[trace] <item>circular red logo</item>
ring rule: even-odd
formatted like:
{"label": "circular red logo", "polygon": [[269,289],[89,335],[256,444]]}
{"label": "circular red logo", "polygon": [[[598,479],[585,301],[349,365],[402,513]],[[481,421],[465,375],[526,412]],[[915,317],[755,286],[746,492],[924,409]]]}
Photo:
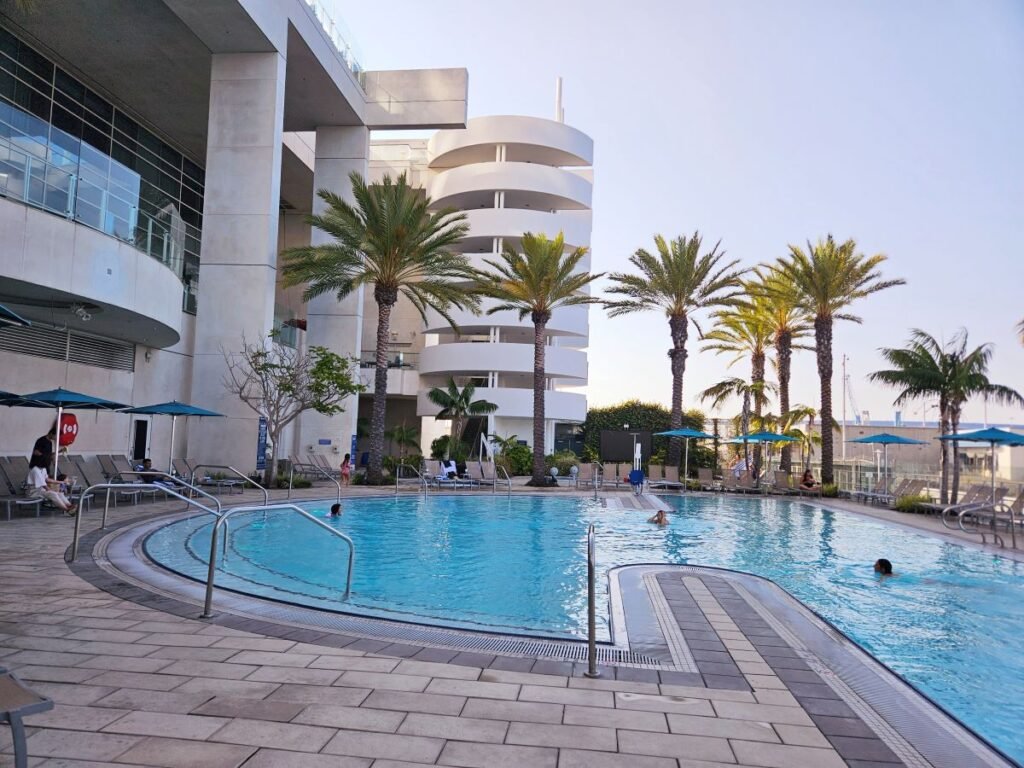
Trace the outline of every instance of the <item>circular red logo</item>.
{"label": "circular red logo", "polygon": [[66,413],[62,415],[59,436],[59,444],[62,446],[68,446],[74,443],[78,433],[79,426],[77,421],[77,417],[73,414]]}

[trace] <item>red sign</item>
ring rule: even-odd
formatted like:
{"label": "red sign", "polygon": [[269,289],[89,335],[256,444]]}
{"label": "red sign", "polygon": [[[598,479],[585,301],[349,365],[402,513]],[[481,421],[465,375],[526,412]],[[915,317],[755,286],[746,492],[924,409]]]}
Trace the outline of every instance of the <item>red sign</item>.
{"label": "red sign", "polygon": [[64,447],[73,444],[78,433],[78,423],[75,414],[65,413],[62,415],[58,438],[60,447]]}

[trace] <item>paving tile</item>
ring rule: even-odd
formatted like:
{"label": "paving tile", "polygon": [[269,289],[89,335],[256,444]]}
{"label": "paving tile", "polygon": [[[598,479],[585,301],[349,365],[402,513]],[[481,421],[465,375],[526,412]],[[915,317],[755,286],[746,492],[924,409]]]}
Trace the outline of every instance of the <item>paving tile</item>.
{"label": "paving tile", "polygon": [[297,704],[303,710],[291,720],[296,723],[348,729],[392,733],[396,732],[407,715],[403,712],[354,706],[341,706],[325,704]]}
{"label": "paving tile", "polygon": [[71,667],[62,667],[31,665],[12,667],[12,669],[21,679],[31,681],[42,681],[72,683],[84,682],[102,674],[102,670],[86,669]]}
{"label": "paving tile", "polygon": [[296,641],[274,638],[244,636],[226,636],[216,640],[210,647],[243,650],[278,652],[283,652],[296,647]]}
{"label": "paving tile", "polygon": [[224,718],[210,717],[159,712],[140,712],[128,714],[104,728],[104,732],[149,736],[161,736],[196,740],[207,739],[230,721]]}
{"label": "paving tile", "polygon": [[156,633],[145,635],[141,642],[152,645],[171,646],[202,647],[206,647],[211,645],[217,640],[216,636],[207,635],[199,633],[193,634],[177,632],[179,633]]}
{"label": "paving tile", "polygon": [[569,679],[569,688],[592,690],[619,691],[638,693],[658,694],[660,690],[658,683],[635,682],[601,678],[592,679],[584,677],[574,677]]}
{"label": "paving tile", "polygon": [[638,710],[618,709],[599,707],[587,707],[575,705],[567,705],[564,712],[563,723],[567,725],[582,725],[659,732],[668,732],[665,713]]}
{"label": "paving tile", "polygon": [[797,725],[814,725],[808,714],[799,708],[760,704],[751,704],[739,702],[715,701],[713,705],[718,717],[725,718]]}
{"label": "paving tile", "polygon": [[84,668],[119,671],[152,673],[162,670],[171,664],[172,660],[149,657],[129,657],[104,655],[90,657],[78,666]]}
{"label": "paving tile", "polygon": [[26,717],[24,721],[27,726],[51,728],[59,728],[69,730],[97,731],[128,713],[127,709],[106,708],[102,706],[80,706],[59,704],[49,711]]}
{"label": "paving tile", "polygon": [[258,668],[248,676],[247,680],[253,681],[303,684],[314,685],[330,685],[340,678],[341,673],[335,670],[263,666]]}
{"label": "paving tile", "polygon": [[827,739],[839,754],[848,760],[859,760],[883,762],[900,762],[895,753],[878,738],[862,738],[830,735]]}
{"label": "paving tile", "polygon": [[359,706],[371,692],[369,689],[291,684],[282,684],[266,698],[271,701],[288,701],[307,704],[318,704],[344,706]]}
{"label": "paving tile", "polygon": [[444,739],[405,735],[373,733],[347,730],[340,730],[323,748],[324,754],[336,754],[361,757],[380,758],[429,763],[435,762],[445,744]]}
{"label": "paving tile", "polygon": [[319,752],[335,733],[334,729],[288,723],[280,723],[239,718],[231,721],[212,736],[211,741],[222,742],[302,752]]}
{"label": "paving tile", "polygon": [[197,622],[175,621],[146,620],[135,624],[130,628],[134,631],[148,633],[169,633],[174,634],[199,632],[205,625]]}
{"label": "paving tile", "polygon": [[267,697],[279,687],[277,683],[269,682],[242,681],[210,678],[192,678],[175,689],[175,693],[203,693],[212,696],[216,695],[262,699]]}
{"label": "paving tile", "polygon": [[106,707],[114,707],[130,710],[187,714],[210,698],[210,694],[202,693],[192,693],[166,692],[125,688],[109,694],[95,702],[97,706]]}
{"label": "paving tile", "polygon": [[560,754],[558,768],[677,768],[677,761],[671,758],[635,755],[627,755],[569,749],[561,749]]}
{"label": "paving tile", "polygon": [[480,676],[482,670],[478,668],[442,663],[435,663],[422,661],[414,659],[403,659],[392,671],[402,674],[424,676],[435,678],[448,679],[446,678],[474,681]]}
{"label": "paving tile", "polygon": [[624,730],[619,730],[618,735],[619,751],[623,753],[695,759],[715,761],[732,762],[734,758],[727,739],[702,736],[662,734]]}
{"label": "paving tile", "polygon": [[156,737],[150,737],[142,740],[118,758],[118,763],[133,762],[149,766],[158,766],[162,768],[235,768],[241,765],[256,751],[255,747],[212,743],[208,742]]}
{"label": "paving tile", "polygon": [[665,696],[677,696],[687,698],[702,698],[711,700],[732,701],[756,703],[754,695],[750,692],[691,686],[668,685],[662,684],[660,688],[660,693]]}
{"label": "paving tile", "polygon": [[525,672],[488,668],[481,673],[479,680],[483,682],[494,682],[524,685],[533,685],[549,687],[568,687],[568,677],[564,676],[542,675]]}
{"label": "paving tile", "polygon": [[145,637],[147,633],[124,630],[80,629],[65,636],[71,640],[99,641],[121,643],[131,643],[140,640]]}
{"label": "paving tile", "polygon": [[116,690],[112,687],[95,686],[86,684],[75,684],[55,682],[40,682],[33,682],[32,688],[37,692],[54,700],[56,704],[87,705],[100,699]]}
{"label": "paving tile", "polygon": [[[784,682],[775,675],[766,675],[748,674],[744,677],[751,687],[762,690],[765,689],[784,690],[788,689],[796,693],[792,684],[788,684]],[[824,688],[825,686],[813,686]]]}
{"label": "paving tile", "polygon": [[660,683],[667,684],[689,686],[703,686],[704,684],[701,675],[697,673],[682,672],[674,670],[661,670],[659,674]]}
{"label": "paving tile", "polygon": [[373,762],[370,758],[290,752],[263,748],[258,750],[254,756],[245,763],[245,768],[368,768],[372,763],[377,768],[383,765],[382,761]]}
{"label": "paving tile", "polygon": [[305,667],[318,658],[317,656],[300,654],[250,650],[241,650],[227,661],[231,664],[266,665],[281,667]]}
{"label": "paving tile", "polygon": [[116,642],[84,641],[73,641],[75,645],[70,649],[75,652],[96,655],[104,655],[134,657],[148,656],[160,646],[140,643],[125,644]]}
{"label": "paving tile", "polygon": [[714,716],[710,699],[675,696],[656,696],[641,694],[615,693],[615,707],[622,709],[638,710],[704,716]]}
{"label": "paving tile", "polygon": [[775,690],[761,690],[753,692],[753,696],[759,704],[767,704],[798,707],[800,704],[792,694],[787,691]]}
{"label": "paving tile", "polygon": [[373,708],[425,713],[455,715],[459,714],[466,702],[466,697],[437,694],[419,693],[397,691],[375,690],[367,697],[361,706]]}
{"label": "paving tile", "polygon": [[519,700],[549,703],[568,704],[596,707],[615,707],[615,696],[640,696],[644,695],[619,692],[564,688],[548,686],[524,685],[519,693]]}
{"label": "paving tile", "polygon": [[469,698],[461,712],[462,716],[497,720],[557,724],[562,722],[564,705],[549,703],[516,702],[488,699]]}
{"label": "paving tile", "polygon": [[732,738],[779,743],[780,740],[771,724],[762,721],[736,720],[722,718],[669,714],[667,718],[670,731],[675,734],[710,736],[722,738]]}
{"label": "paving tile", "polygon": [[528,673],[532,667],[533,663],[533,659],[525,658],[497,656],[487,667],[492,670],[510,671],[524,673]]}
{"label": "paving tile", "polygon": [[766,768],[847,768],[845,761],[834,750],[797,746],[770,744],[737,740],[732,740],[730,743],[735,753],[736,758],[742,765],[759,766]]}
{"label": "paving tile", "polygon": [[443,678],[431,679],[426,689],[426,693],[431,693],[482,698],[489,698],[507,700],[515,700],[520,693],[520,686],[506,683],[484,682]]}
{"label": "paving tile", "polygon": [[197,660],[181,660],[173,662],[163,670],[163,674],[175,674],[193,677],[216,678],[238,680],[243,679],[255,672],[259,667],[250,665],[221,662],[213,662]]}
{"label": "paving tile", "polygon": [[257,720],[266,720],[284,722],[292,721],[307,705],[303,703],[276,701],[230,697],[215,697],[193,710],[192,714],[232,718],[247,718]]}
{"label": "paving tile", "polygon": [[811,715],[812,720],[822,733],[829,736],[845,736],[861,738],[876,738],[875,733],[860,718],[833,717],[820,715]]}
{"label": "paving tile", "polygon": [[[430,677],[379,672],[370,672],[355,670],[344,671],[333,684],[340,685],[370,688],[380,690],[423,692],[431,682]],[[438,682],[459,682],[457,681],[434,681]]]}
{"label": "paving tile", "polygon": [[[177,675],[110,671],[101,673],[91,679],[91,684],[96,685],[111,686],[119,688],[132,688],[161,691],[168,691],[191,681],[190,677]],[[95,674],[96,670],[86,670]]]}
{"label": "paving tile", "polygon": [[5,665],[36,665],[60,667],[72,667],[77,666],[93,658],[91,655],[56,651],[36,650],[20,650],[15,653],[6,657]]}
{"label": "paving tile", "polygon": [[502,743],[505,739],[509,723],[488,719],[481,719],[464,716],[458,717],[420,713],[411,713],[404,720],[397,731],[402,734],[432,737],[451,740],[498,743]]}
{"label": "paving tile", "polygon": [[807,698],[797,698],[801,706],[809,715],[820,715],[850,718],[858,718],[854,712],[848,705],[841,701],[827,699]]}
{"label": "paving tile", "polygon": [[784,743],[792,745],[827,748],[833,746],[817,727],[780,724],[775,724],[774,728]]}
{"label": "paving tile", "polygon": [[558,750],[550,748],[485,744],[450,741],[444,747],[438,760],[438,765],[455,766],[466,768],[556,768],[558,757]]}
{"label": "paving tile", "polygon": [[377,657],[342,655],[322,655],[315,658],[309,666],[313,668],[339,670],[353,670],[373,672],[392,672],[400,663],[398,659]]}
{"label": "paving tile", "polygon": [[561,747],[607,751],[614,751],[618,748],[615,728],[578,725],[561,725],[512,722],[509,727],[506,743],[512,744],[547,747]]}
{"label": "paving tile", "polygon": [[85,760],[111,761],[140,741],[140,737],[102,733],[90,733],[78,731],[51,729],[41,729],[27,738],[27,752],[34,757],[61,757]]}
{"label": "paving tile", "polygon": [[115,764],[105,761],[78,760],[69,758],[30,758],[29,765],[35,768],[110,768],[113,764],[120,768],[152,768],[152,766],[141,765],[119,762]]}
{"label": "paving tile", "polygon": [[149,654],[146,658],[173,660],[195,660],[219,662],[224,661],[237,653],[236,649],[211,647],[168,646],[161,647]]}

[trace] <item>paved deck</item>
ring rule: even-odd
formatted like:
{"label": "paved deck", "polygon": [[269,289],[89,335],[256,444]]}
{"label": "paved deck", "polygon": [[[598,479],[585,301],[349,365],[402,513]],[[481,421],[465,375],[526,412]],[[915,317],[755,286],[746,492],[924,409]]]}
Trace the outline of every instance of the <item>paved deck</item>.
{"label": "paved deck", "polygon": [[[832,672],[835,662],[788,630],[804,620],[725,573],[689,568],[653,568],[642,573],[673,661],[670,669],[606,666],[602,680],[586,679],[582,664],[393,644],[283,625],[256,632],[178,615],[163,597],[140,603],[101,589],[73,572],[62,559],[71,534],[71,520],[45,517],[0,524],[0,662],[58,704],[53,711],[30,718],[30,765],[71,768],[105,765],[185,767],[410,768],[427,765],[531,768],[719,768],[741,766],[792,768],[937,766]],[[8,732],[0,726],[0,766],[13,765]],[[114,523],[158,508],[151,505],[114,511]],[[982,749],[968,765],[1000,765]]]}

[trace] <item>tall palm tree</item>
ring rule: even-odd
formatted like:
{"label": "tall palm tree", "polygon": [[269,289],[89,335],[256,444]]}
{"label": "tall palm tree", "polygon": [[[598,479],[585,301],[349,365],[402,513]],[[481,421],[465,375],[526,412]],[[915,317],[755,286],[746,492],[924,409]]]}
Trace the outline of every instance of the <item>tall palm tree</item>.
{"label": "tall palm tree", "polygon": [[[792,350],[809,350],[814,348],[799,342],[809,336],[812,328],[811,318],[801,306],[799,292],[794,283],[786,279],[775,266],[763,266],[755,269],[756,280],[748,284],[748,290],[759,299],[772,335],[775,354],[774,364],[778,381],[779,412],[783,419],[787,419],[790,409],[790,387]],[[780,457],[780,470],[790,472],[792,468],[791,448],[788,443],[782,447]]]}
{"label": "tall palm tree", "polygon": [[[741,360],[749,358],[751,366],[751,383],[761,395],[753,398],[754,416],[760,423],[767,400],[765,389],[766,371],[766,352],[772,340],[772,332],[762,300],[755,299],[740,301],[713,314],[715,327],[702,338],[707,342],[703,348],[721,354],[730,354],[734,356],[730,366]],[[754,447],[753,469],[756,477],[759,473],[761,460],[760,444]]]}
{"label": "tall palm tree", "polygon": [[[992,345],[986,343],[968,351],[966,330],[960,331],[945,345],[923,330],[913,329],[906,348],[882,348],[881,355],[893,368],[871,373],[869,378],[901,389],[895,403],[900,404],[913,399],[939,397],[940,423],[943,433],[958,431],[963,407],[972,397],[981,396],[1008,405],[1024,405],[1024,398],[1013,388],[992,383],[987,376],[992,353]],[[949,455],[945,440],[942,444],[940,457],[941,475],[941,503],[956,502],[959,490],[958,443],[952,440],[953,465],[951,493],[947,496],[947,484],[949,476]]]}
{"label": "tall palm tree", "polygon": [[[782,278],[791,282],[799,292],[799,308],[814,317],[815,344],[821,396],[820,415],[822,424],[833,424],[831,383],[833,362],[832,347],[833,324],[835,320],[847,320],[859,323],[861,319],[845,310],[856,301],[885,289],[906,283],[903,279],[883,280],[878,268],[888,257],[881,254],[867,257],[856,251],[856,243],[852,238],[838,244],[831,235],[815,244],[808,243],[806,252],[791,244],[789,255],[779,260],[777,266]],[[822,429],[822,484],[834,483],[832,429]]]}
{"label": "tall palm tree", "polygon": [[484,295],[497,300],[497,304],[487,310],[487,315],[508,310],[518,312],[520,319],[530,316],[534,325],[533,420],[533,465],[531,485],[546,484],[544,452],[545,393],[546,387],[545,360],[546,326],[555,310],[562,307],[595,303],[599,301],[583,292],[591,283],[603,275],[576,270],[588,251],[585,247],[579,247],[566,255],[563,232],[551,240],[543,234],[523,233],[521,254],[511,244],[505,243],[499,260],[484,259],[491,270],[480,273],[479,291]]}
{"label": "tall palm tree", "polygon": [[[772,386],[764,381],[756,382],[749,382],[741,378],[735,377],[725,379],[699,393],[702,402],[710,400],[713,408],[718,408],[727,400],[732,397],[741,397],[742,405],[740,417],[740,426],[741,434],[745,435],[750,432],[751,408],[752,401],[760,414],[767,403],[767,393]],[[749,471],[751,467],[748,441],[743,441],[745,466]]]}
{"label": "tall palm tree", "polygon": [[449,313],[452,308],[477,310],[480,299],[467,289],[476,274],[465,257],[448,250],[469,231],[464,215],[451,208],[431,212],[429,199],[408,183],[404,173],[395,180],[386,175],[380,184],[369,184],[356,171],[349,175],[355,202],[354,206],[326,188],[317,193],[327,206],[323,213],[306,217],[308,223],[335,238],[333,243],[289,249],[283,253],[285,286],[305,285],[304,302],[326,293],[334,293],[339,300],[371,283],[378,310],[373,407],[369,433],[370,445],[367,483],[381,483],[391,312],[401,294],[406,297],[425,319],[428,307],[456,326]]}
{"label": "tall palm tree", "polygon": [[475,386],[470,382],[460,389],[454,378],[450,377],[445,388],[434,387],[427,394],[428,399],[442,410],[434,417],[438,420],[452,420],[449,442],[449,452],[459,444],[470,417],[485,415],[496,412],[498,405],[485,400],[474,400]]}
{"label": "tall palm tree", "polygon": [[[662,309],[668,319],[672,345],[668,353],[671,362],[672,380],[672,396],[670,426],[674,430],[682,427],[683,409],[683,382],[686,364],[688,328],[693,312],[701,309],[728,306],[741,291],[740,280],[745,270],[737,269],[738,260],[725,261],[725,252],[719,250],[720,241],[708,252],[701,254],[702,238],[696,231],[688,240],[684,235],[668,242],[662,235],[655,235],[656,256],[641,247],[629,259],[636,271],[631,273],[613,273],[609,276],[613,284],[608,293],[625,298],[603,302],[611,318],[640,311]],[[679,465],[680,441],[673,438],[670,442],[668,464]]]}

